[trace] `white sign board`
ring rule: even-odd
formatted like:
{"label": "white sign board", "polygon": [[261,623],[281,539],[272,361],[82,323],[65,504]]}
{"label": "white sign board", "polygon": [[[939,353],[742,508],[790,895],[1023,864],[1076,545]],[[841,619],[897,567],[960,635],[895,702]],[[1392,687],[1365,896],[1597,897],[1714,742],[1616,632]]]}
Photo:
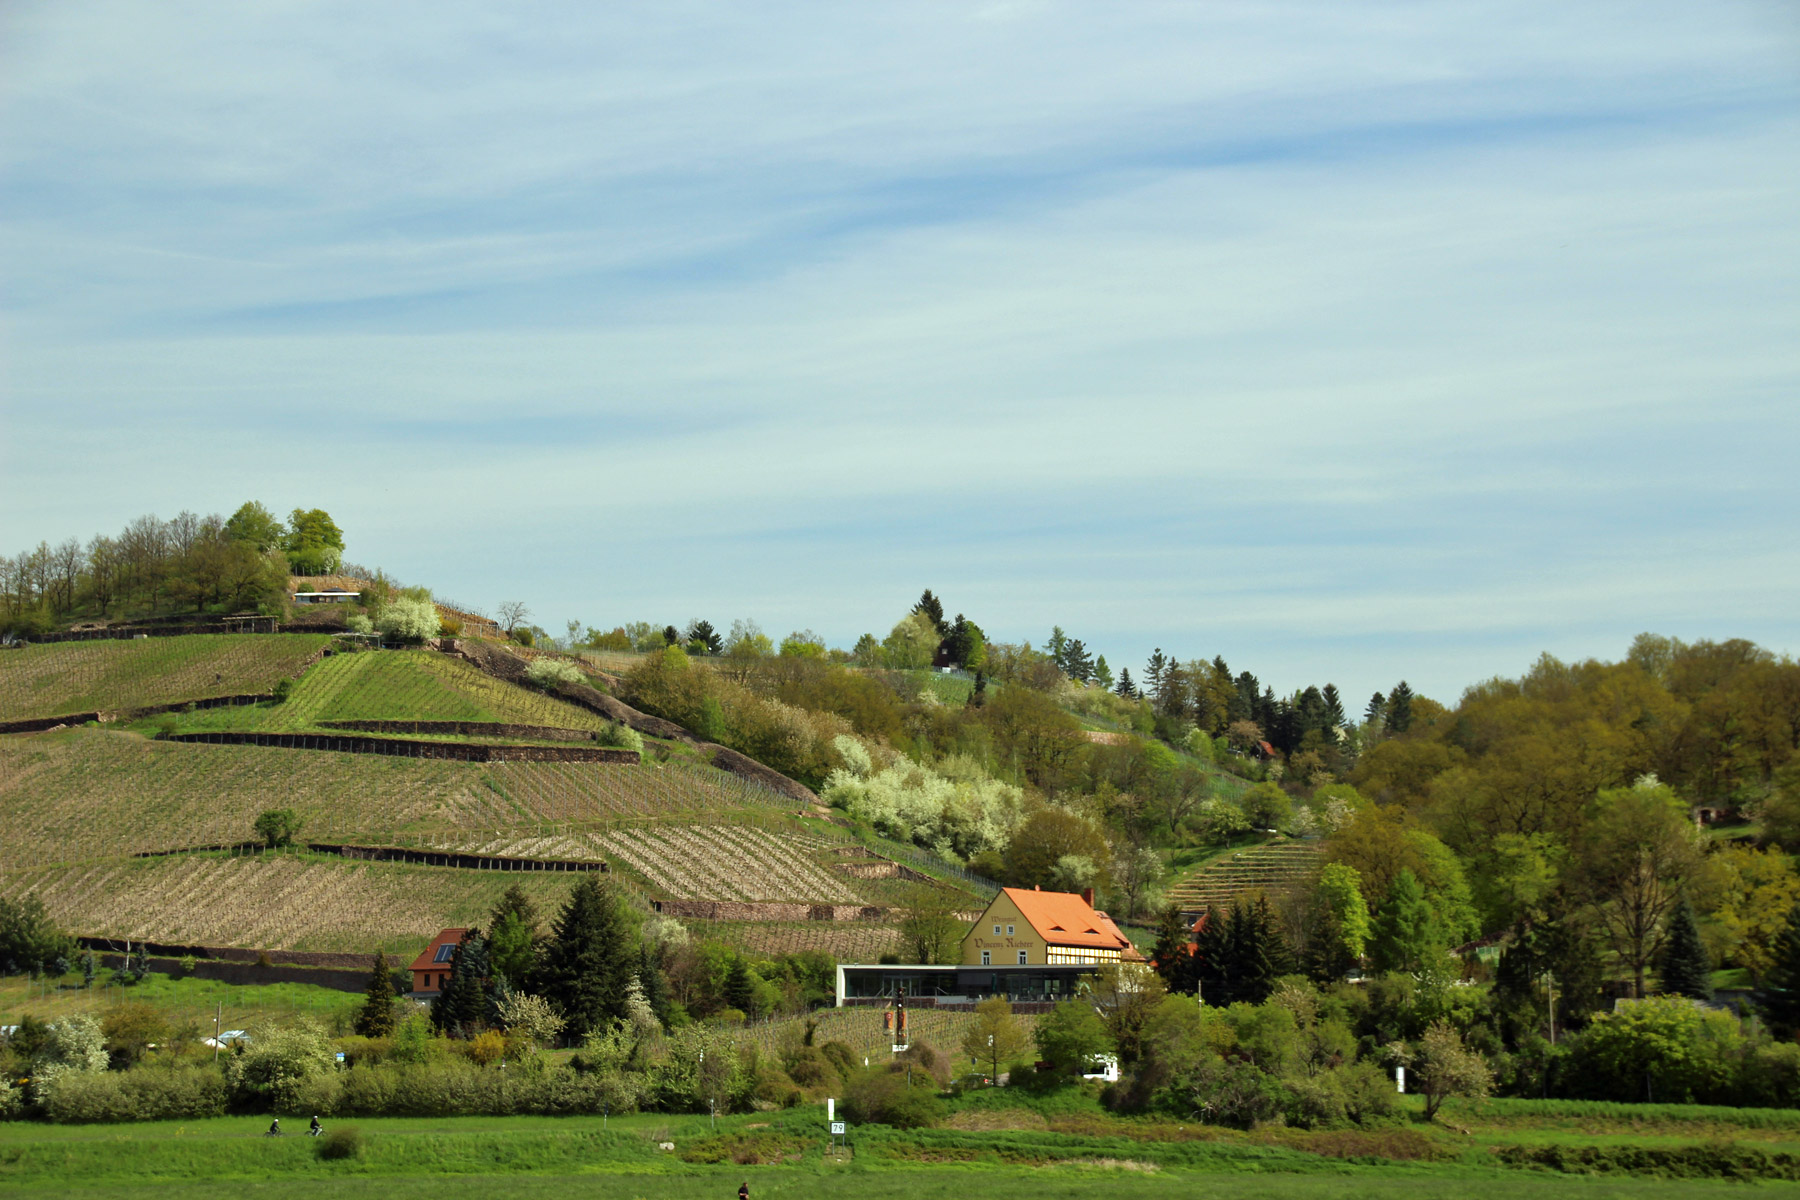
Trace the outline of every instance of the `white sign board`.
{"label": "white sign board", "polygon": [[843,1136],[846,1132],[846,1122],[832,1122],[830,1125],[830,1134],[833,1136]]}

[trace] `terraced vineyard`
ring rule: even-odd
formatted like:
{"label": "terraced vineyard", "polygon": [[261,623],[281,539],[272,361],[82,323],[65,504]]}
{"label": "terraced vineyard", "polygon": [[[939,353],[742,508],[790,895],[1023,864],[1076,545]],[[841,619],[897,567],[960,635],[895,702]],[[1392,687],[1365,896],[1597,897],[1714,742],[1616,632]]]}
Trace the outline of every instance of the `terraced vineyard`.
{"label": "terraced vineyard", "polygon": [[146,860],[115,860],[71,867],[9,872],[0,877],[0,894],[14,899],[30,893],[39,896],[61,925],[84,934],[251,948],[366,953],[379,948],[407,959],[442,928],[482,922],[505,887],[517,883],[548,913],[558,909],[578,877],[561,873],[461,871],[385,863],[360,863],[320,856],[279,854],[259,856],[196,855]]}
{"label": "terraced vineyard", "polygon": [[335,654],[317,664],[302,677],[285,704],[212,710],[184,719],[183,730],[236,730],[253,729],[288,732],[317,729],[322,721],[395,719],[518,723],[587,730],[604,729],[605,719],[577,706],[533,690],[497,680],[464,661],[427,649]]}
{"label": "terraced vineyard", "polygon": [[763,830],[725,825],[661,825],[637,830],[602,835],[596,839],[608,858],[628,865],[647,880],[653,893],[665,898],[756,901],[783,901],[858,904],[863,901],[846,876],[828,871],[808,854],[830,848],[827,842],[790,835],[779,838]]}
{"label": "terraced vineyard", "polygon": [[50,644],[0,651],[0,721],[145,707],[224,695],[268,693],[280,679],[294,675],[330,642],[328,636],[305,634],[216,634],[130,640],[113,639]]}
{"label": "terraced vineyard", "polygon": [[304,751],[159,742],[115,729],[75,729],[46,735],[0,739],[0,867],[74,862],[247,839],[257,813],[272,807],[292,807],[305,819],[304,835],[313,840],[403,842],[468,836],[466,831],[514,828],[520,837],[534,835],[542,824],[579,825],[646,817],[715,816],[728,812],[786,810],[791,800],[696,763],[641,764],[533,763],[479,764]]}
{"label": "terraced vineyard", "polygon": [[893,924],[872,921],[838,922],[812,921],[780,922],[738,922],[698,920],[683,918],[682,922],[694,937],[718,940],[742,947],[752,952],[771,956],[810,950],[825,951],[841,962],[860,963],[878,962],[882,954],[900,951],[899,932]]}
{"label": "terraced vineyard", "polygon": [[1260,892],[1275,894],[1304,884],[1318,868],[1321,853],[1316,843],[1284,840],[1275,840],[1258,846],[1224,853],[1168,888],[1167,899],[1187,912],[1199,912],[1211,904],[1226,908],[1236,899]]}

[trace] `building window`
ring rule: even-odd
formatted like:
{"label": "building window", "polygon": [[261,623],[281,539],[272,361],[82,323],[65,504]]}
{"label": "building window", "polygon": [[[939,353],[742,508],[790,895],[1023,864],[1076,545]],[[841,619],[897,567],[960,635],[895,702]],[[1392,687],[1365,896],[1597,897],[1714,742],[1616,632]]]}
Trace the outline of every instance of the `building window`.
{"label": "building window", "polygon": [[1001,933],[1001,926],[996,923],[993,927],[993,935],[998,937]]}
{"label": "building window", "polygon": [[991,952],[984,949],[981,953],[981,965],[987,966],[992,965],[991,960]]}
{"label": "building window", "polygon": [[1019,965],[1027,965],[1027,952],[1021,949],[1018,953],[1018,961]]}
{"label": "building window", "polygon": [[1009,924],[1006,928],[1006,935],[1009,937],[1014,936],[1015,929],[1014,925]]}

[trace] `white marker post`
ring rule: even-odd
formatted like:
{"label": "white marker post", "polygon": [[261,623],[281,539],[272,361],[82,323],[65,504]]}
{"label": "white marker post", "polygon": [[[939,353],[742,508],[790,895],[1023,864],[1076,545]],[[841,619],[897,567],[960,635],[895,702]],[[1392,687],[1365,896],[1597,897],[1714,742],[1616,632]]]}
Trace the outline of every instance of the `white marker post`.
{"label": "white marker post", "polygon": [[1405,1069],[1404,1065],[1396,1068],[1397,1090],[1399,1094],[1405,1094],[1406,1090]]}

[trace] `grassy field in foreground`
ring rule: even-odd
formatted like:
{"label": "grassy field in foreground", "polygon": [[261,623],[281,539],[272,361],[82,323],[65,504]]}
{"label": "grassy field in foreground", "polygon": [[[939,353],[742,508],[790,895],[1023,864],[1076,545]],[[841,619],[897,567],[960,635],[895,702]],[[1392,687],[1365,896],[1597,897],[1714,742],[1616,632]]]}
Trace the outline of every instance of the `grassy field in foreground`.
{"label": "grassy field in foreground", "polygon": [[111,711],[226,695],[267,693],[330,642],[327,636],[306,634],[209,634],[132,640],[102,640],[35,645],[0,653],[0,721],[98,711]]}
{"label": "grassy field in foreground", "polygon": [[[385,1200],[407,1184],[436,1198],[510,1196],[550,1200],[595,1194],[640,1200],[728,1200],[745,1181],[756,1200],[916,1200],[961,1197],[974,1187],[988,1200],[1105,1197],[1109,1200],[1205,1195],[1230,1200],[1481,1197],[1485,1200],[1656,1198],[1723,1193],[1730,1185],[1708,1181],[1574,1177],[1466,1162],[1370,1165],[1251,1147],[1207,1147],[1183,1166],[1161,1167],[1143,1158],[1092,1156],[1071,1141],[1069,1156],[1048,1165],[1004,1164],[996,1157],[955,1164],[893,1161],[882,1152],[908,1137],[891,1132],[855,1138],[855,1151],[841,1162],[823,1154],[823,1112],[768,1118],[752,1115],[721,1120],[717,1143],[704,1117],[636,1116],[604,1123],[598,1118],[365,1119],[352,1122],[365,1138],[360,1158],[325,1162],[298,1129],[278,1140],[259,1136],[267,1122],[254,1117],[118,1126],[0,1125],[0,1189],[10,1193],[105,1197],[150,1194],[174,1197],[257,1196]],[[725,1151],[761,1137],[783,1138],[782,1166],[683,1162],[710,1144]],[[656,1148],[663,1140],[677,1145],[674,1154]]]}

